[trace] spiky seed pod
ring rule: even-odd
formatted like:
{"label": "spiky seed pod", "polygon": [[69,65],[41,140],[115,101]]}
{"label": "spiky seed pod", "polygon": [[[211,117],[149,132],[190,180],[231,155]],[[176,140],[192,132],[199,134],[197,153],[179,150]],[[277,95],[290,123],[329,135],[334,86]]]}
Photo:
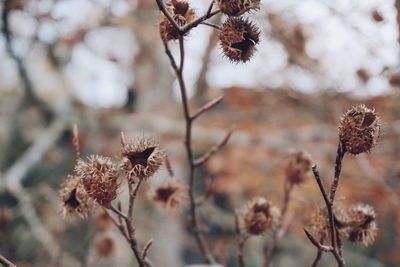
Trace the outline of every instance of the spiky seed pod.
{"label": "spiky seed pod", "polygon": [[348,226],[349,224],[348,231],[348,240],[352,242],[362,242],[366,246],[374,242],[377,232],[376,214],[375,213],[373,207],[365,204],[357,204],[349,209],[348,213],[349,221]]}
{"label": "spiky seed pod", "polygon": [[228,16],[240,16],[249,11],[259,9],[260,5],[260,0],[217,0],[216,2],[220,9],[222,13],[227,15]]}
{"label": "spiky seed pod", "polygon": [[98,239],[95,244],[96,250],[98,255],[104,257],[110,257],[113,253],[115,250],[115,243],[113,239],[109,237],[103,237],[99,239]]}
{"label": "spiky seed pod", "polygon": [[[194,20],[195,14],[194,10],[190,7],[189,3],[185,1],[175,0],[170,0],[165,3],[167,11],[172,15],[172,17],[177,24],[177,25],[182,27],[188,24]],[[170,22],[166,16],[161,12],[160,19],[160,31],[162,38],[166,41],[172,40],[176,40],[181,36],[177,30]]]}
{"label": "spiky seed pod", "polygon": [[[329,218],[327,210],[325,206],[318,208],[315,212],[311,214],[311,216],[308,228],[319,241],[326,244],[330,244],[330,230]],[[334,207],[334,213],[335,225],[341,239],[347,238],[347,233],[346,228],[348,220],[348,217],[346,213],[343,209],[339,207]]]}
{"label": "spiky seed pod", "polygon": [[222,26],[219,36],[224,55],[234,62],[244,62],[249,61],[253,54],[254,54],[255,48],[259,41],[259,37],[260,33],[258,28],[252,23],[249,20],[241,18],[229,18]]}
{"label": "spiky seed pod", "polygon": [[118,192],[119,184],[116,166],[112,162],[110,158],[95,155],[89,157],[87,162],[81,159],[79,159],[75,167],[76,173],[82,178],[83,184],[90,197],[91,197],[99,204],[107,208],[109,208],[112,200],[116,199]]}
{"label": "spiky seed pod", "polygon": [[303,183],[306,179],[309,172],[311,168],[311,158],[309,154],[305,151],[298,151],[291,154],[286,161],[285,166],[285,174],[288,181],[294,184],[298,184]]}
{"label": "spiky seed pod", "polygon": [[123,167],[130,177],[137,177],[140,179],[148,178],[152,176],[160,167],[163,163],[165,158],[165,154],[154,140],[146,138],[141,138],[132,142],[124,144],[122,148]]}
{"label": "spiky seed pod", "polygon": [[243,219],[245,228],[248,234],[253,235],[260,235],[266,232],[276,225],[277,221],[279,218],[279,210],[271,205],[265,198],[256,198],[247,203],[244,211],[244,215]]}
{"label": "spiky seed pod", "polygon": [[186,198],[187,196],[187,190],[185,186],[178,182],[168,182],[170,183],[163,184],[155,188],[154,192],[152,192],[152,199],[164,208],[169,209],[175,209],[179,207]]}
{"label": "spiky seed pod", "polygon": [[364,105],[357,105],[345,113],[342,118],[339,127],[339,138],[341,143],[348,152],[355,155],[365,152],[369,152],[377,143],[379,140],[381,132],[381,121],[379,117],[373,109],[369,109]]}
{"label": "spiky seed pod", "polygon": [[92,199],[87,192],[84,187],[82,179],[80,177],[74,176],[69,175],[67,180],[62,184],[59,194],[62,202],[63,213],[64,217],[67,215],[77,215],[83,218],[87,216],[88,212],[92,209],[94,203]]}

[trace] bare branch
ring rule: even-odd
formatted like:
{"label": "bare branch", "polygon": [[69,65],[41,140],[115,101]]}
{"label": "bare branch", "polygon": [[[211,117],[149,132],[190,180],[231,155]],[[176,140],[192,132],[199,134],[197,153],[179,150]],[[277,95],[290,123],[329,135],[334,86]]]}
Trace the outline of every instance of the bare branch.
{"label": "bare branch", "polygon": [[311,234],[308,230],[304,229],[303,229],[306,235],[312,244],[316,247],[321,251],[326,252],[332,252],[334,250],[333,247],[330,246],[326,246],[319,243]]}
{"label": "bare branch", "polygon": [[145,259],[147,255],[148,251],[153,243],[155,241],[152,239],[150,239],[146,244],[143,249],[142,252],[141,256],[142,260],[146,260]]}
{"label": "bare branch", "polygon": [[197,167],[198,166],[203,164],[210,159],[210,157],[223,148],[229,140],[234,130],[234,127],[232,127],[226,134],[224,138],[222,139],[220,143],[214,146],[210,149],[201,157],[195,160],[194,163]]}
{"label": "bare branch", "polygon": [[242,237],[240,229],[240,223],[238,213],[239,212],[235,211],[235,229],[238,247],[238,254],[237,254],[239,266],[241,267],[245,267],[245,264],[243,256],[243,251],[245,243],[247,240],[249,236]]}
{"label": "bare branch", "polygon": [[209,110],[220,103],[222,100],[224,96],[222,95],[212,100],[199,109],[191,118],[193,121],[205,112]]}
{"label": "bare branch", "polygon": [[7,267],[17,267],[16,265],[6,258],[0,254],[0,263]]}

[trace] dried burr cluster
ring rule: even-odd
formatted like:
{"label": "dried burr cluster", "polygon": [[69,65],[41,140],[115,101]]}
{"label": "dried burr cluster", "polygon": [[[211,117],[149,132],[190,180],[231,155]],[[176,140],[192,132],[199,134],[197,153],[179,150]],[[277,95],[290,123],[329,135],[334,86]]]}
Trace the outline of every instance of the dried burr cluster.
{"label": "dried burr cluster", "polygon": [[374,209],[370,205],[364,204],[357,204],[345,209],[337,205],[335,201],[335,196],[339,183],[343,158],[347,152],[353,155],[357,155],[361,153],[368,153],[379,142],[381,131],[381,120],[374,110],[366,107],[365,105],[357,105],[349,110],[343,115],[338,128],[339,141],[336,158],[335,167],[334,178],[330,188],[329,196],[323,185],[316,165],[312,167],[314,175],[324,200],[326,208],[319,208],[311,217],[309,228],[310,232],[305,229],[305,233],[315,247],[317,247],[319,252],[313,266],[316,265],[322,252],[329,252],[333,254],[339,266],[344,266],[345,262],[342,250],[342,241],[347,240],[353,242],[359,242],[368,245],[374,241],[377,234],[377,228],[376,215]]}
{"label": "dried burr cluster", "polygon": [[[252,11],[258,10],[260,6],[260,0],[217,0],[216,3],[220,10],[212,12],[213,1],[208,12],[203,16],[196,19],[195,12],[190,6],[189,2],[178,0],[168,0],[165,4],[158,2],[161,7],[160,24],[160,31],[162,38],[165,42],[182,38],[188,34],[190,29],[200,24],[208,25],[218,29],[220,42],[221,47],[225,56],[234,62],[247,62],[253,55],[259,42],[260,30],[248,19],[243,17],[243,15]],[[220,12],[228,17],[221,27],[203,22],[205,20]]]}
{"label": "dried burr cluster", "polygon": [[[121,174],[125,174],[128,181],[133,184],[140,180],[145,180],[152,176],[160,167],[164,163],[165,154],[154,140],[145,138],[140,138],[128,143],[123,142],[121,150],[122,161],[118,164],[114,163],[111,158],[95,155],[90,156],[87,160],[80,158],[77,159],[74,175],[69,175],[67,179],[61,187],[60,194],[64,215],[78,215],[81,217],[86,217],[96,204],[108,209],[111,209],[111,202],[117,197],[119,188],[121,183]],[[172,203],[164,206],[177,206],[180,202],[181,198],[172,193],[164,196],[159,202]],[[179,183],[167,185],[174,191],[183,191],[176,189]],[[160,187],[165,189],[165,184]]]}

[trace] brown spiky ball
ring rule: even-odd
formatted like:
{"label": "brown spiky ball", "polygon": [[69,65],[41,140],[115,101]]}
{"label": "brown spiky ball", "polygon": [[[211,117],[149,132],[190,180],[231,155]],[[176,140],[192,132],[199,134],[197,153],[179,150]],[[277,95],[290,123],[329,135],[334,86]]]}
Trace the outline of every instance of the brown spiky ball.
{"label": "brown spiky ball", "polygon": [[222,13],[227,15],[228,16],[234,16],[234,17],[243,15],[243,14],[252,10],[255,10],[259,9],[260,5],[260,0],[217,0],[216,2],[220,9]]}
{"label": "brown spiky ball", "polygon": [[155,188],[154,192],[152,192],[152,199],[157,203],[164,208],[169,209],[175,209],[179,207],[186,198],[187,196],[187,190],[185,186],[178,182],[170,182],[163,184]]}
{"label": "brown spiky ball", "polygon": [[[172,15],[172,17],[178,26],[182,27],[188,24],[194,20],[195,14],[194,10],[190,7],[189,3],[185,1],[175,0],[171,0],[166,2],[165,6],[167,11]],[[166,41],[175,40],[179,39],[180,35],[179,31],[173,26],[165,15],[161,12],[160,19],[160,33],[162,37]]]}
{"label": "brown spiky ball", "polygon": [[264,198],[255,198],[248,203],[244,211],[244,215],[243,219],[245,228],[247,233],[251,235],[260,235],[266,232],[272,228],[276,223],[279,217],[279,212],[277,208],[272,206],[270,202],[269,202]]}
{"label": "brown spiky ball", "polygon": [[297,184],[303,183],[306,180],[307,176],[311,169],[311,158],[309,154],[305,151],[296,151],[298,152],[291,153],[289,157],[287,159],[285,163],[285,173],[286,177],[290,183]]}
{"label": "brown spiky ball", "polygon": [[160,167],[163,163],[165,158],[165,154],[154,140],[146,138],[140,138],[128,143],[124,144],[122,148],[123,167],[128,174],[130,178],[136,177],[140,179],[148,178],[152,176]]}
{"label": "brown spiky ball", "polygon": [[378,142],[380,137],[381,131],[381,121],[379,117],[373,109],[369,109],[364,105],[357,105],[345,113],[342,118],[339,127],[339,138],[342,145],[345,150],[352,154],[356,155],[365,152],[369,152]]}
{"label": "brown spiky ball", "polygon": [[89,211],[93,208],[94,202],[85,189],[83,183],[82,179],[80,177],[74,176],[69,175],[66,181],[63,183],[59,192],[60,198],[62,202],[62,206],[63,212],[64,217],[68,215],[77,215],[82,218],[86,217]]}
{"label": "brown spiky ball", "polygon": [[252,23],[249,20],[241,18],[230,18],[222,25],[219,37],[221,45],[224,55],[234,62],[245,62],[249,60],[253,55],[256,49],[255,48],[259,41],[259,37],[260,33],[258,28]]}
{"label": "brown spiky ball", "polygon": [[79,158],[75,168],[76,173],[82,178],[83,184],[90,197],[94,199],[97,203],[109,209],[112,199],[113,200],[117,197],[119,185],[120,185],[118,180],[117,169],[113,162],[109,158],[97,155],[91,155],[86,162],[82,159]]}
{"label": "brown spiky ball", "polygon": [[348,240],[352,242],[361,242],[366,246],[372,243],[375,239],[377,233],[377,229],[376,216],[374,209],[370,206],[365,204],[357,204],[349,209],[348,213],[349,221],[348,226],[349,224],[348,235]]}

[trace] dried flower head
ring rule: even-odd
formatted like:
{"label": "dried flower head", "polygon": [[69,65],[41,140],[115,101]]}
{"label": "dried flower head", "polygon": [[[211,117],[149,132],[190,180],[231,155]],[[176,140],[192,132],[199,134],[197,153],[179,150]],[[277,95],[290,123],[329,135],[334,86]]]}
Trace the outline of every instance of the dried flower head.
{"label": "dried flower head", "polygon": [[119,185],[117,170],[115,166],[112,162],[110,158],[95,155],[90,156],[87,162],[81,159],[79,159],[75,167],[76,173],[82,178],[83,184],[90,197],[94,199],[97,203],[107,208],[109,208],[112,200],[116,198]]}
{"label": "dried flower head", "polygon": [[311,168],[311,158],[309,154],[307,152],[303,151],[298,151],[291,154],[286,161],[285,168],[285,174],[288,181],[294,184],[298,184],[304,182],[306,179],[309,172]]}
{"label": "dried flower head", "polygon": [[271,205],[265,198],[257,198],[250,201],[247,205],[244,212],[244,225],[246,230],[248,234],[253,235],[260,235],[266,232],[272,228],[276,224],[279,217],[279,210]]}
{"label": "dried flower head", "polygon": [[221,46],[226,57],[235,62],[245,62],[249,60],[252,56],[259,41],[259,30],[256,26],[246,19],[240,18],[230,18],[222,25],[221,30],[219,37],[221,42]]}
{"label": "dried flower head", "polygon": [[[327,210],[325,206],[318,208],[315,212],[311,214],[309,225],[310,232],[312,232],[315,237],[321,242],[326,244],[330,244],[330,231],[329,218]],[[348,219],[345,211],[341,208],[335,206],[334,211],[335,226],[339,234],[342,239],[347,237],[346,227]]]}
{"label": "dried flower head", "polygon": [[185,186],[178,182],[168,182],[170,183],[163,184],[155,188],[154,192],[152,192],[152,199],[158,203],[164,208],[171,209],[175,209],[180,206],[182,202],[187,196],[187,190]]}
{"label": "dried flower head", "polygon": [[240,16],[249,11],[259,9],[260,5],[260,0],[217,0],[216,2],[220,9],[222,13],[227,15],[230,16]]}
{"label": "dried flower head", "polygon": [[98,255],[99,255],[103,257],[109,257],[112,255],[115,250],[115,243],[113,239],[109,237],[103,237],[96,241],[95,246]]}
{"label": "dried flower head", "polygon": [[375,239],[377,232],[376,214],[375,213],[373,207],[365,204],[358,204],[349,209],[348,213],[349,221],[348,226],[349,224],[348,233],[348,240],[352,242],[361,242],[366,246],[372,243]]}
{"label": "dried flower head", "polygon": [[380,137],[381,129],[381,121],[379,117],[373,109],[369,109],[364,105],[357,105],[345,113],[342,118],[339,127],[339,138],[341,143],[347,151],[354,155],[359,154],[365,152],[369,152],[377,143]]}
{"label": "dried flower head", "polygon": [[[166,2],[166,9],[172,16],[177,25],[182,27],[188,24],[194,20],[195,14],[194,10],[190,7],[189,3],[185,1],[175,0],[170,0]],[[160,23],[160,31],[162,38],[166,41],[173,40],[177,40],[180,36],[179,31],[173,26],[165,15],[161,12]]]}
{"label": "dried flower head", "polygon": [[133,142],[124,144],[122,148],[123,167],[128,173],[130,177],[137,177],[141,179],[148,178],[152,176],[160,167],[164,161],[165,155],[158,145],[154,140],[145,138],[141,138]]}
{"label": "dried flower head", "polygon": [[83,218],[87,216],[88,212],[92,209],[94,203],[92,199],[87,192],[84,187],[82,179],[79,177],[69,175],[67,180],[63,184],[59,193],[62,204],[64,218],[67,215],[77,215]]}

